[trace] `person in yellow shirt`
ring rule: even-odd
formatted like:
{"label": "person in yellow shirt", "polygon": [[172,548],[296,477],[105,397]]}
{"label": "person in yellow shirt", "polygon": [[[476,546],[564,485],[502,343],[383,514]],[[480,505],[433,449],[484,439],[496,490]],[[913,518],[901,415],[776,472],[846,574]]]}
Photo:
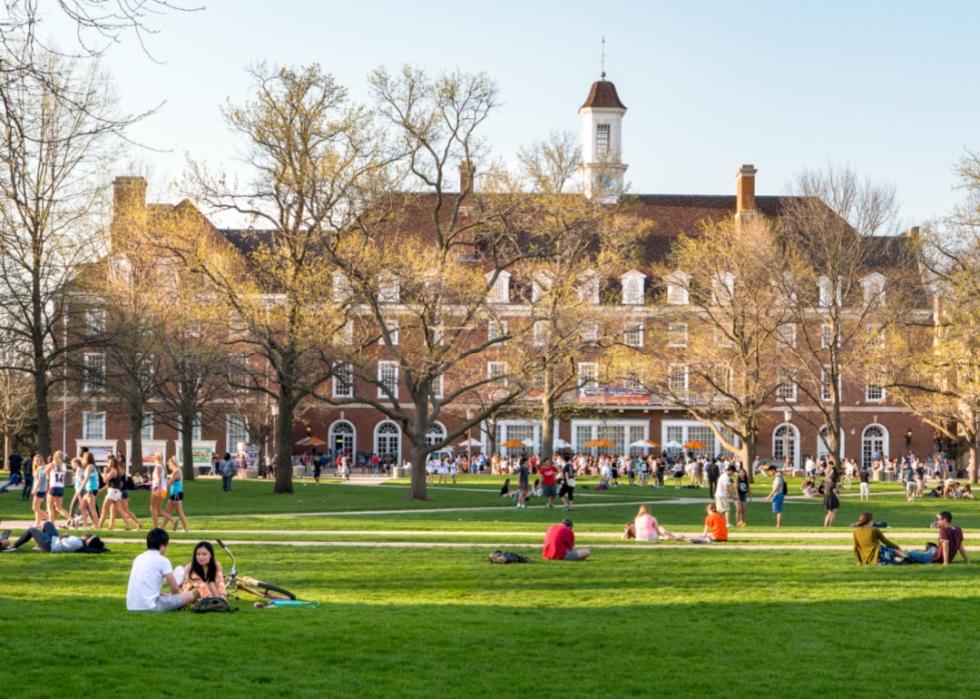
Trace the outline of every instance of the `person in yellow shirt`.
{"label": "person in yellow shirt", "polygon": [[893,562],[896,556],[903,557],[902,548],[884,536],[879,528],[874,525],[872,513],[863,511],[854,525],[853,536],[853,549],[858,565],[875,565],[882,561]]}

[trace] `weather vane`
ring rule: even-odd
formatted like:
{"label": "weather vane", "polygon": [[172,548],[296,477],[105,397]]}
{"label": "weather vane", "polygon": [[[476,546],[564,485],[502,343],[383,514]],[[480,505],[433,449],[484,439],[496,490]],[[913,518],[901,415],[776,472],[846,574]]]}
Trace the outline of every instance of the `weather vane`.
{"label": "weather vane", "polygon": [[601,79],[605,79],[606,75],[605,68],[605,38],[603,34],[601,41]]}

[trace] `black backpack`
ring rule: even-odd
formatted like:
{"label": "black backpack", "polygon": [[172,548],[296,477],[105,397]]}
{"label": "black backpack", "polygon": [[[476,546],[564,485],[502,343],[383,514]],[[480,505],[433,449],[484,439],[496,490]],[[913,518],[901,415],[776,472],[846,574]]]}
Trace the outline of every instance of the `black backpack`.
{"label": "black backpack", "polygon": [[515,553],[496,550],[489,555],[489,562],[497,564],[528,563],[529,559],[525,556]]}
{"label": "black backpack", "polygon": [[788,487],[787,482],[785,476],[783,476],[782,479],[782,495],[785,495],[784,496],[788,494]]}
{"label": "black backpack", "polygon": [[239,609],[230,605],[227,600],[219,597],[205,597],[200,599],[191,607],[191,611],[197,613],[222,612],[235,612]]}

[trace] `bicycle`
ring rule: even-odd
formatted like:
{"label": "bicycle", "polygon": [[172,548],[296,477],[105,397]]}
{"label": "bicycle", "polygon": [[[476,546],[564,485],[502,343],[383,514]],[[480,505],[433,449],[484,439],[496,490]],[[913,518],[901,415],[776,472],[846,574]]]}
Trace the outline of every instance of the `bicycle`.
{"label": "bicycle", "polygon": [[297,602],[295,594],[284,588],[264,582],[248,576],[239,576],[236,558],[230,549],[218,538],[216,541],[232,560],[232,567],[225,579],[226,590],[229,597],[234,596],[235,599],[239,599],[237,592],[242,591],[273,602],[280,602],[284,601]]}
{"label": "bicycle", "polygon": [[852,482],[852,476],[845,474],[841,478],[841,486],[845,489],[850,489]]}

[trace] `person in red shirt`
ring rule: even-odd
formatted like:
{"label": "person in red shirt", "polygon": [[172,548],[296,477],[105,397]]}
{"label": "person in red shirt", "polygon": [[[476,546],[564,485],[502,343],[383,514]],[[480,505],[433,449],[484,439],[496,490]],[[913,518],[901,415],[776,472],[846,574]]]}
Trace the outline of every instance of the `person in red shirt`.
{"label": "person in red shirt", "polygon": [[590,550],[584,548],[574,549],[575,538],[572,530],[573,524],[571,519],[566,518],[561,523],[550,526],[546,533],[542,553],[542,558],[553,560],[586,560],[591,554]]}
{"label": "person in red shirt", "polygon": [[728,530],[727,523],[724,516],[719,513],[714,503],[707,505],[707,513],[702,539],[711,542],[723,542],[728,540]]}
{"label": "person in red shirt", "polygon": [[542,483],[542,495],[547,498],[547,504],[549,508],[553,508],[553,501],[557,494],[557,477],[559,473],[558,469],[554,464],[551,458],[547,458],[543,463],[539,470]]}

